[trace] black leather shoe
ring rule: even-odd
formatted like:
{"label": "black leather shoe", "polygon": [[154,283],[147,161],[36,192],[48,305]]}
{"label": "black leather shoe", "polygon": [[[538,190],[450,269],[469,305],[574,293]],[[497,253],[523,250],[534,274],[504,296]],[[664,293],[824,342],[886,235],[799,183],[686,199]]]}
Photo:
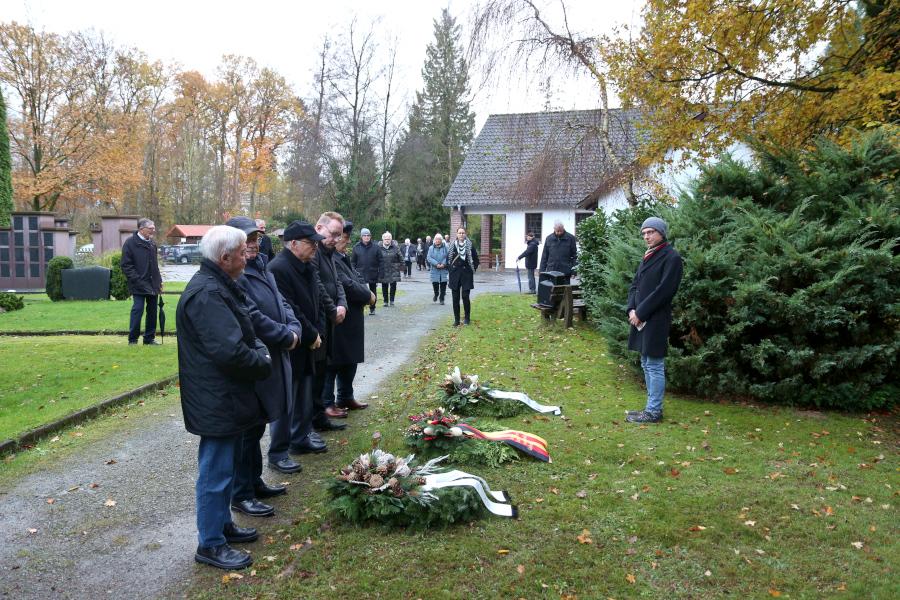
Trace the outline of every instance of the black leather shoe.
{"label": "black leather shoe", "polygon": [[282,473],[291,474],[302,471],[302,465],[298,463],[290,458],[285,458],[274,462],[269,462],[270,467]]}
{"label": "black leather shoe", "polygon": [[233,522],[226,524],[223,532],[227,543],[247,543],[252,542],[258,539],[258,531],[254,528],[243,528],[236,525]]}
{"label": "black leather shoe", "polygon": [[470,320],[469,318],[465,318],[463,322],[464,325],[470,325]]}
{"label": "black leather shoe", "polygon": [[327,452],[327,447],[324,443],[318,442],[307,437],[300,443],[290,447],[289,451],[293,454],[315,454]]}
{"label": "black leather shoe", "polygon": [[326,445],[325,440],[321,437],[319,433],[315,431],[313,431],[308,434],[307,438],[316,444]]}
{"label": "black leather shoe", "polygon": [[195,556],[195,561],[201,563],[207,564],[221,569],[232,570],[236,570],[245,568],[251,565],[253,561],[250,555],[238,550],[231,548],[227,543],[211,548],[204,548],[198,547]]}
{"label": "black leather shoe", "polygon": [[337,431],[345,429],[348,426],[344,423],[336,423],[327,419],[325,419],[319,422],[314,423],[314,429],[321,431]]}
{"label": "black leather shoe", "polygon": [[144,345],[160,346],[163,344],[159,341],[154,339],[149,341],[143,341]]}
{"label": "black leather shoe", "polygon": [[270,505],[261,502],[254,498],[255,499],[244,500],[231,503],[231,508],[246,515],[256,517],[268,517],[274,515],[274,508]]}
{"label": "black leather shoe", "polygon": [[268,498],[286,494],[287,488],[285,485],[271,485],[264,482],[263,483],[254,487],[254,494],[256,498]]}

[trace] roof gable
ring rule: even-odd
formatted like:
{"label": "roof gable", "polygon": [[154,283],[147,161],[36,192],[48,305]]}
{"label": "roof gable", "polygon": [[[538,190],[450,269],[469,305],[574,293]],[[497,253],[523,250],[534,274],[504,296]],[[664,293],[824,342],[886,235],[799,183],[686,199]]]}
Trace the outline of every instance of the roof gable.
{"label": "roof gable", "polygon": [[603,110],[592,110],[490,115],[468,152],[466,158],[444,201],[444,206],[458,206],[575,207],[578,203],[601,188],[609,187],[619,180],[623,169],[631,165],[636,155],[638,136],[636,125],[640,114],[635,110],[615,109],[607,111],[612,150],[616,160],[609,159],[601,139]]}
{"label": "roof gable", "polygon": [[179,225],[177,224],[172,226],[166,235],[166,237],[201,237],[213,226],[209,225]]}

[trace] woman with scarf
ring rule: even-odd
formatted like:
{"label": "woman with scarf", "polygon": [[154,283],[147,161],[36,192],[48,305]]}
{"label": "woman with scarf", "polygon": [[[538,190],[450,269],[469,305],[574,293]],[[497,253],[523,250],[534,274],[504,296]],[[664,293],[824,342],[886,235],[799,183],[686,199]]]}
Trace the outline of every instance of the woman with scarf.
{"label": "woman with scarf", "polygon": [[460,326],[460,299],[462,299],[464,314],[464,324],[469,326],[471,313],[470,292],[474,287],[474,275],[478,265],[478,256],[471,242],[467,237],[465,228],[461,227],[457,231],[455,241],[449,244],[448,261],[449,269],[448,286],[452,292],[452,303],[455,321],[454,326]]}
{"label": "woman with scarf", "polygon": [[381,283],[383,299],[383,306],[393,306],[396,292],[397,284],[401,279],[401,266],[404,260],[399,245],[393,240],[391,232],[385,232],[382,236],[382,243],[377,247],[381,253],[381,259],[379,275],[379,282]]}

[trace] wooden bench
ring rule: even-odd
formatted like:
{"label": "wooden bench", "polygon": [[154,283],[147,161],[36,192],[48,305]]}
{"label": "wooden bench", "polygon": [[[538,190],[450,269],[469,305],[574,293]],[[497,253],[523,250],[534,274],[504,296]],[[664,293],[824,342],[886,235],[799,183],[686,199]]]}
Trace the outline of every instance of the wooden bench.
{"label": "wooden bench", "polygon": [[550,298],[551,304],[532,304],[532,307],[540,311],[542,318],[547,319],[564,320],[567,328],[573,325],[574,314],[578,312],[580,320],[585,321],[587,314],[587,308],[580,285],[554,285],[551,291]]}

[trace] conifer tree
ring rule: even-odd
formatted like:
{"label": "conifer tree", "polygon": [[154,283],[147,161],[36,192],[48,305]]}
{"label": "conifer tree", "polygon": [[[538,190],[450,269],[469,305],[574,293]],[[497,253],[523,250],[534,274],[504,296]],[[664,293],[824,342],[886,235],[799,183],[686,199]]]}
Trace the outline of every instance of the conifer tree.
{"label": "conifer tree", "polygon": [[466,150],[473,137],[474,113],[470,111],[468,66],[464,58],[460,40],[460,28],[447,9],[443,9],[440,18],[434,21],[434,39],[427,47],[425,64],[422,71],[424,89],[417,93],[405,133],[397,154],[392,198],[397,213],[412,235],[431,233],[436,229],[445,229],[450,213],[441,205],[464,159]]}
{"label": "conifer tree", "polygon": [[0,227],[8,227],[10,224],[10,214],[13,209],[13,195],[11,177],[11,159],[9,139],[7,128],[5,100],[0,90]]}

